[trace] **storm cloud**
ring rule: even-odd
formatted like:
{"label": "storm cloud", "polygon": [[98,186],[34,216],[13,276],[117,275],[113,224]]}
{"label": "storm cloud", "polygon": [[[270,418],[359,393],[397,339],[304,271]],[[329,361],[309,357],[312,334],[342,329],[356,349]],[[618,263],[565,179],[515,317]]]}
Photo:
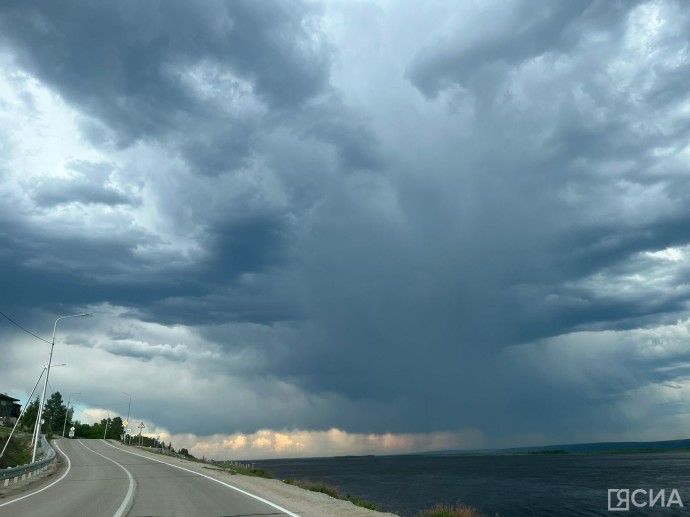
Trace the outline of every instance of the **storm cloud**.
{"label": "storm cloud", "polygon": [[[690,221],[689,147],[690,16],[679,2],[508,2],[504,4],[384,2],[163,2],[107,4],[33,2],[0,6],[0,309],[44,336],[57,316],[88,310],[95,318],[65,323],[55,358],[72,365],[55,372],[54,389],[83,392],[87,414],[122,410],[122,390],[134,395],[134,414],[165,434],[215,454],[305,455],[335,451],[392,451],[611,439],[677,438],[687,423],[688,357],[682,346],[688,332]],[[46,346],[8,324],[0,327],[8,359],[2,363],[3,391],[26,397]]]}

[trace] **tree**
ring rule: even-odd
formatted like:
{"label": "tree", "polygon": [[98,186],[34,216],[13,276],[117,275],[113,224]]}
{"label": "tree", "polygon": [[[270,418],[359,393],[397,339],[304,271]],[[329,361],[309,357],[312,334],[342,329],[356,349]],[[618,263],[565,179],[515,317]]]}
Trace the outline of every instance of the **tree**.
{"label": "tree", "polygon": [[121,435],[123,426],[121,417],[117,417],[113,418],[102,419],[100,424],[94,424],[94,429],[98,428],[99,438],[119,439]]}
{"label": "tree", "polygon": [[121,417],[117,416],[112,419],[110,425],[108,432],[108,438],[117,439],[119,440],[123,432],[123,422]]}
{"label": "tree", "polygon": [[33,430],[36,420],[38,412],[39,404],[38,397],[31,402],[27,406],[21,420],[21,428],[24,430]]}
{"label": "tree", "polygon": [[179,454],[183,455],[190,458],[195,459],[195,457],[191,454],[190,454],[186,448],[181,448],[179,452]]}
{"label": "tree", "polygon": [[61,431],[64,420],[66,408],[63,402],[62,395],[58,392],[54,392],[45,404],[43,414],[43,418],[45,421],[43,428],[43,432],[49,433],[53,431],[57,432],[59,430]]}
{"label": "tree", "polygon": [[[94,426],[81,422],[77,420],[73,422],[73,427],[75,427],[75,438],[97,438],[99,437],[97,433],[93,431],[94,427],[99,424],[94,424]],[[102,438],[102,432],[100,436]]]}

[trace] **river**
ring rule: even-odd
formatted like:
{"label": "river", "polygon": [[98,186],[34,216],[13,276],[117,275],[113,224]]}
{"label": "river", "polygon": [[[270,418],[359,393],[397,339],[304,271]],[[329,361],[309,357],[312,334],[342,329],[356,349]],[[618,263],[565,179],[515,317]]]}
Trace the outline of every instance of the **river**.
{"label": "river", "polygon": [[[436,503],[462,503],[478,508],[489,516],[557,516],[624,515],[628,516],[690,514],[690,451],[636,454],[598,454],[586,455],[566,454],[454,456],[378,456],[255,461],[256,466],[268,470],[278,479],[292,478],[326,482],[337,487],[343,492],[373,503],[380,509],[408,517],[415,516],[420,509],[431,507]],[[611,493],[612,507],[624,508],[624,500],[628,500],[628,512],[609,512],[608,503],[610,488],[629,491]],[[663,489],[664,507],[661,499]],[[640,490],[632,497],[634,490]],[[684,505],[681,509],[678,500]]]}

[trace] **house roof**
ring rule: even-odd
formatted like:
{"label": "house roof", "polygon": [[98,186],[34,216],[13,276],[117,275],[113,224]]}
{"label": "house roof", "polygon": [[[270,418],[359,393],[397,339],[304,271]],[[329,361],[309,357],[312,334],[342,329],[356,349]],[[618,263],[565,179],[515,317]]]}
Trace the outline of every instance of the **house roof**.
{"label": "house roof", "polygon": [[15,402],[20,400],[15,398],[14,398],[7,395],[8,394],[0,393],[0,398],[3,399]]}

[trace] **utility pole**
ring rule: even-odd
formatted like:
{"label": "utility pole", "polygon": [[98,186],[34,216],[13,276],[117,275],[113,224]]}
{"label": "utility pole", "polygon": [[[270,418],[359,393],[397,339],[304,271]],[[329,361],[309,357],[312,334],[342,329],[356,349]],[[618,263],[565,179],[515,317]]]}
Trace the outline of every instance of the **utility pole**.
{"label": "utility pole", "polygon": [[0,458],[2,458],[15,430],[17,427],[22,417],[29,406],[32,397],[47,367],[44,367],[31,393],[28,398],[26,403],[15,423],[13,428],[0,454]]}
{"label": "utility pole", "polygon": [[32,462],[33,464],[35,462],[38,442],[38,438],[40,434],[41,419],[43,414],[46,393],[49,377],[55,341],[56,328],[59,321],[66,318],[83,317],[87,317],[91,315],[88,313],[81,313],[79,314],[69,315],[60,317],[55,320],[48,363],[44,384],[37,417],[37,427],[33,445]]}
{"label": "utility pole", "polygon": [[[37,441],[40,434],[40,425],[42,425],[42,421],[39,425],[39,418],[36,420],[33,432],[31,444],[33,446]],[[53,368],[61,366],[66,366],[66,363],[60,363],[62,364],[52,365]],[[47,371],[45,370],[49,370],[48,366],[44,366],[43,371],[41,375]],[[41,396],[43,400],[45,393],[45,384],[44,387],[44,394]],[[41,377],[39,375],[39,382]],[[34,389],[35,392],[36,385]],[[27,406],[28,408],[28,401]],[[32,393],[33,396],[33,390]],[[30,396],[29,401],[30,401]]]}
{"label": "utility pole", "polygon": [[70,393],[68,398],[68,402],[65,413],[65,417],[63,425],[62,437],[63,439],[65,435],[66,423],[69,411],[69,409],[71,398],[72,395],[81,394],[81,392],[77,392],[75,393]]}
{"label": "utility pole", "polygon": [[129,397],[128,408],[127,418],[123,426],[123,440],[126,444],[127,442],[127,435],[126,431],[127,427],[129,424],[131,405],[131,395],[128,393],[123,391],[121,392]]}

